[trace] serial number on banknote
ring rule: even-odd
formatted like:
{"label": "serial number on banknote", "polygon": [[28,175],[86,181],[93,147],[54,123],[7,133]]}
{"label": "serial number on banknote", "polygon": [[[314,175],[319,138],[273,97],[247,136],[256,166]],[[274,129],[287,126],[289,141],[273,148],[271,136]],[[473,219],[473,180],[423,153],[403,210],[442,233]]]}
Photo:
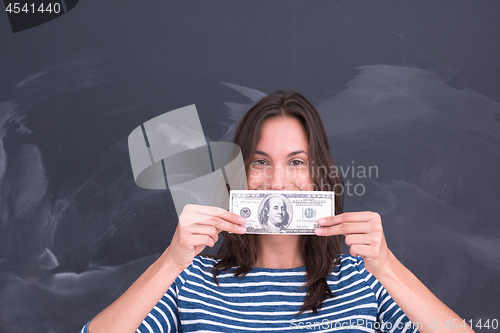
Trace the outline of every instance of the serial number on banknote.
{"label": "serial number on banknote", "polygon": [[326,191],[269,191],[247,190],[230,190],[230,197],[229,210],[246,218],[247,222],[245,225],[247,229],[247,233],[258,234],[314,234],[314,230],[319,226],[317,222],[319,218],[335,215],[335,193]]}

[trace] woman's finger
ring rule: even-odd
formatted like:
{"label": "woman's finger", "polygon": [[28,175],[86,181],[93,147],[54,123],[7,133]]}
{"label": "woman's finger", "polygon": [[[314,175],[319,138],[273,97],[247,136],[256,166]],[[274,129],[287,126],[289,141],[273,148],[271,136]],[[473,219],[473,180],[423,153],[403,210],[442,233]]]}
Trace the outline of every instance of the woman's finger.
{"label": "woman's finger", "polygon": [[345,241],[346,245],[351,246],[355,244],[364,245],[371,245],[375,244],[374,240],[372,236],[368,234],[350,234],[346,236],[345,237]]}
{"label": "woman's finger", "polygon": [[185,236],[185,237],[189,237],[191,235],[207,235],[209,236],[216,242],[218,238],[218,229],[215,227],[210,225],[194,224],[190,225],[190,226],[183,228],[183,232]]}
{"label": "woman's finger", "polygon": [[189,204],[191,205],[186,205],[184,209],[188,212],[197,214],[201,216],[212,217],[218,217],[234,223],[242,224],[246,224],[246,219],[239,215],[218,207],[199,205],[195,205]]}
{"label": "woman's finger", "polygon": [[188,246],[193,247],[195,248],[199,246],[202,247],[206,246],[213,247],[217,241],[208,235],[196,234],[192,234],[191,236],[190,234],[186,242]]}
{"label": "woman's finger", "polygon": [[335,225],[346,222],[365,222],[374,220],[381,221],[380,214],[373,212],[366,211],[364,212],[351,212],[343,213],[338,215],[321,218],[318,221],[319,224],[323,226],[330,226]]}
{"label": "woman's finger", "polygon": [[[366,260],[370,260],[379,258],[382,252],[381,248],[377,246],[368,245],[364,244],[354,244],[350,246],[350,254],[355,256],[359,255],[361,256]],[[367,265],[367,263],[364,264]]]}
{"label": "woman's finger", "polygon": [[[207,224],[207,220],[209,224],[217,221],[210,218],[218,218],[235,224],[242,225],[246,223],[246,219],[239,215],[225,210],[217,207],[204,206],[200,206],[194,210],[195,209],[184,209],[181,215],[181,219],[184,224],[202,223]],[[218,213],[217,215],[209,214],[210,213]]]}
{"label": "woman's finger", "polygon": [[240,224],[236,224],[230,221],[223,219],[219,217],[210,217],[206,219],[198,222],[197,224],[200,225],[206,225],[213,226],[217,228],[218,232],[224,231],[228,231],[234,233],[245,233],[247,228]]}
{"label": "woman's finger", "polygon": [[349,223],[345,221],[344,223],[338,224],[331,226],[323,226],[316,229],[316,234],[323,236],[339,235],[356,234],[365,234],[369,233],[378,232],[378,227],[376,223],[364,222],[353,222]]}
{"label": "woman's finger", "polygon": [[371,251],[372,253],[372,249],[369,245],[361,244],[355,244],[351,246],[350,247],[350,254],[354,256],[361,256],[364,258],[372,258]]}
{"label": "woman's finger", "polygon": [[[216,235],[222,231],[228,231],[233,233],[237,233],[241,234],[246,232],[246,228],[243,226],[237,225],[215,217],[204,221],[201,223],[193,224],[184,228],[194,234],[212,234]],[[218,219],[218,223],[215,223],[208,221],[214,219]]]}

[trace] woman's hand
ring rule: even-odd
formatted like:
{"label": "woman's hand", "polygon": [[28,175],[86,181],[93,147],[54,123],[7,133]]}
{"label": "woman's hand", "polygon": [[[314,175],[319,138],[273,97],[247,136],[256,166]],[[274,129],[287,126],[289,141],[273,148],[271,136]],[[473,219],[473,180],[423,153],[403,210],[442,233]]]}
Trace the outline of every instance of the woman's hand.
{"label": "woman's hand", "polygon": [[221,208],[197,205],[186,205],[180,215],[178,225],[169,247],[164,252],[160,258],[156,261],[114,302],[94,318],[89,325],[89,331],[93,333],[102,332],[135,332],[143,320],[184,269],[190,265],[195,255],[202,251],[205,246],[212,246],[217,242],[219,232],[223,230],[235,233],[243,233],[247,231],[243,226],[245,219],[236,214],[227,211]]}
{"label": "woman's hand", "polygon": [[243,217],[218,207],[187,204],[179,217],[179,222],[169,247],[165,252],[170,259],[181,271],[190,265],[194,257],[202,251],[206,246],[213,247],[218,239],[218,235],[221,231],[225,231],[242,234],[247,231],[243,225],[247,222]]}
{"label": "woman's hand", "polygon": [[350,212],[320,219],[318,222],[321,227],[315,229],[316,235],[321,236],[344,235],[346,244],[350,247],[350,254],[354,256],[362,256],[367,271],[374,275],[376,275],[384,270],[389,265],[391,258],[391,253],[387,246],[383,231],[381,218],[379,214],[372,212]]}
{"label": "woman's hand", "polygon": [[320,227],[315,230],[317,236],[345,235],[345,243],[350,246],[350,253],[355,256],[362,255],[366,270],[376,277],[398,305],[413,323],[424,323],[418,330],[422,332],[432,332],[453,331],[447,327],[441,326],[437,329],[428,327],[425,323],[443,323],[454,321],[465,323],[464,331],[473,332],[463,319],[461,318],[443,303],[412,273],[403,265],[397,259],[388,248],[385,239],[380,215],[373,212],[350,212],[324,218],[319,220]]}

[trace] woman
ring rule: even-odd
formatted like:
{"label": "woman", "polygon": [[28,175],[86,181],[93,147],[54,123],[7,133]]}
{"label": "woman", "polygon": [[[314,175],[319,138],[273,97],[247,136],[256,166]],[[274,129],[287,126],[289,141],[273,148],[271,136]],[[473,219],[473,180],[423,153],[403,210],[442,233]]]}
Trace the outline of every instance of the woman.
{"label": "woman", "polygon": [[[312,104],[297,92],[278,92],[262,99],[247,112],[236,130],[235,142],[241,148],[247,172],[248,188],[258,190],[334,190],[338,196],[335,205],[337,215],[321,218],[315,235],[245,234],[245,218],[216,207],[187,205],[180,216],[178,227],[168,248],[125,293],[84,327],[83,332],[127,332],[208,331],[220,332],[259,331],[353,331],[408,331],[437,332],[455,328],[451,323],[458,323],[460,330],[471,331],[464,321],[435,297],[389,250],[385,241],[380,215],[372,212],[357,212],[343,213],[342,179],[329,177],[328,171],[334,166],[322,121]],[[217,259],[197,255],[206,247],[215,245],[221,231],[225,241]],[[352,255],[341,255],[340,250],[344,237]]]}

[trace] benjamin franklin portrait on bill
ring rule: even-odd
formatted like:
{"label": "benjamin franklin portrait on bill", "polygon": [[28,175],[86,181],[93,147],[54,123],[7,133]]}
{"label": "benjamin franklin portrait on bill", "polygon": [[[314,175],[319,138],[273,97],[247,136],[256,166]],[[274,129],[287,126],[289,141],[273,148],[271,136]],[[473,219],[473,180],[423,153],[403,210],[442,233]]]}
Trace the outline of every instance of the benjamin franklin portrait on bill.
{"label": "benjamin franklin portrait on bill", "polygon": [[266,198],[262,202],[259,207],[259,222],[262,227],[266,230],[270,232],[275,233],[285,232],[292,219],[291,212],[292,214],[292,207],[289,199],[282,195],[271,195]]}

